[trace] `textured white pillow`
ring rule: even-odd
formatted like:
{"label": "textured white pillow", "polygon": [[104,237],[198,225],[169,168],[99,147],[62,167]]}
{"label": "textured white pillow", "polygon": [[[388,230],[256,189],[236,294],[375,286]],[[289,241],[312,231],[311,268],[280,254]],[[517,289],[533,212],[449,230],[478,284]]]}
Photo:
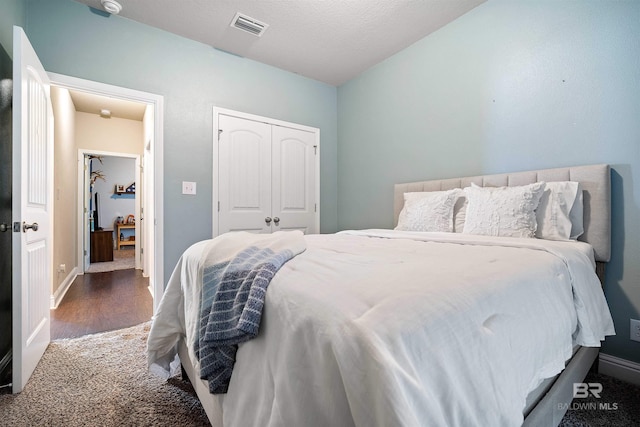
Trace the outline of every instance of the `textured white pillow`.
{"label": "textured white pillow", "polygon": [[461,197],[458,198],[454,207],[454,232],[459,233],[463,232],[466,215],[466,211],[468,203],[463,191],[461,189]]}
{"label": "textured white pillow", "polygon": [[453,232],[453,210],[457,199],[462,194],[462,190],[458,189],[454,190],[427,192],[404,193],[404,206],[400,213],[397,226],[394,230],[408,231]]}
{"label": "textured white pillow", "polygon": [[576,199],[572,208],[570,212],[570,217],[572,224],[572,229],[570,239],[577,240],[584,232],[584,216],[583,197],[583,193],[582,186],[578,183],[578,190]]}
{"label": "textured white pillow", "polygon": [[474,184],[464,189],[468,202],[463,233],[509,237],[535,237],[537,225],[535,209],[537,208],[545,183],[539,182],[523,186],[505,187],[479,187]]}
{"label": "textured white pillow", "polygon": [[[564,181],[560,182],[547,182],[545,187],[536,212],[538,227],[536,231],[536,237],[549,240],[564,240],[575,239],[583,232],[582,228],[582,191],[578,182]],[[572,234],[573,224],[571,213],[572,209],[576,218],[576,235]]]}

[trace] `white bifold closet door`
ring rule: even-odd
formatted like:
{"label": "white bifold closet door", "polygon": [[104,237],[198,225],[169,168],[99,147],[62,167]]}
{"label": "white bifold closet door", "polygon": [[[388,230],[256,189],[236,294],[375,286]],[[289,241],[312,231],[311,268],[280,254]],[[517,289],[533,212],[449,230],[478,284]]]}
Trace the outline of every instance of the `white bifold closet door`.
{"label": "white bifold closet door", "polygon": [[317,233],[317,187],[316,183],[317,151],[316,133],[309,131],[221,114],[219,118],[218,171],[218,234],[230,231],[247,231],[259,233],[269,233],[279,230],[302,230],[305,234]]}

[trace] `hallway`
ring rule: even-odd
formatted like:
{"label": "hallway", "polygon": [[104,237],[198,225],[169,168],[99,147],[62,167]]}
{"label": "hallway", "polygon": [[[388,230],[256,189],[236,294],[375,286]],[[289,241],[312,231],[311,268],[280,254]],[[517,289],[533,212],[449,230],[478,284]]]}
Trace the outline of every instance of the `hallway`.
{"label": "hallway", "polygon": [[153,300],[148,288],[148,278],[143,277],[140,270],[128,269],[97,273],[90,273],[77,277],[72,284],[57,309],[51,309],[51,339],[72,338],[100,332],[114,330],[131,326],[150,320],[153,312]]}

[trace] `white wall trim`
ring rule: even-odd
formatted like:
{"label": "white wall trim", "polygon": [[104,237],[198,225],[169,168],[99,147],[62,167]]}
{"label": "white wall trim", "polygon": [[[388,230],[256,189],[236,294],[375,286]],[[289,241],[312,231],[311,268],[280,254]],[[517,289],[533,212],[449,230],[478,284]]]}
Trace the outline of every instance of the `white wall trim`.
{"label": "white wall trim", "polygon": [[59,305],[63,298],[73,282],[78,276],[78,271],[77,267],[74,267],[67,276],[57,289],[51,296],[50,309],[56,309]]}
{"label": "white wall trim", "polygon": [[638,363],[606,354],[600,352],[599,361],[599,373],[613,377],[623,381],[637,385],[640,385],[640,363]]}
{"label": "white wall trim", "polygon": [[154,252],[153,265],[149,273],[150,285],[154,290],[154,314],[157,309],[164,291],[164,179],[164,96],[107,84],[59,74],[53,73],[48,73],[52,85],[62,87],[67,89],[76,90],[148,104],[154,109],[154,119],[152,152],[153,162],[153,182],[154,218],[149,218],[152,222],[152,235]]}
{"label": "white wall trim", "polygon": [[[299,124],[266,117],[242,112],[218,107],[214,107],[215,118],[217,119],[218,114],[222,114],[245,119],[250,120],[267,123],[269,124],[292,128],[314,133],[320,130],[317,128]],[[216,120],[215,124],[217,124]]]}

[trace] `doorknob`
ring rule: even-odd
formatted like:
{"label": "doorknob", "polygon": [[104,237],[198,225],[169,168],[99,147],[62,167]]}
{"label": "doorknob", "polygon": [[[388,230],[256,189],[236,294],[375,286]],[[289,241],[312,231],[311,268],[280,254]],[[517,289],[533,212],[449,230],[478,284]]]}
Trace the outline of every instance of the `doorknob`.
{"label": "doorknob", "polygon": [[38,229],[38,223],[29,224],[25,224],[27,223],[23,221],[23,232],[25,232],[25,234],[28,229],[32,229],[33,231],[37,231]]}
{"label": "doorknob", "polygon": [[276,225],[278,225],[278,224],[280,220],[280,218],[278,217],[274,217],[273,220]]}
{"label": "doorknob", "polygon": [[5,232],[9,230],[10,228],[10,226],[8,224],[2,223],[0,225],[0,232]]}
{"label": "doorknob", "polygon": [[271,217],[266,217],[265,220],[266,223],[269,224],[271,223],[272,219]]}

